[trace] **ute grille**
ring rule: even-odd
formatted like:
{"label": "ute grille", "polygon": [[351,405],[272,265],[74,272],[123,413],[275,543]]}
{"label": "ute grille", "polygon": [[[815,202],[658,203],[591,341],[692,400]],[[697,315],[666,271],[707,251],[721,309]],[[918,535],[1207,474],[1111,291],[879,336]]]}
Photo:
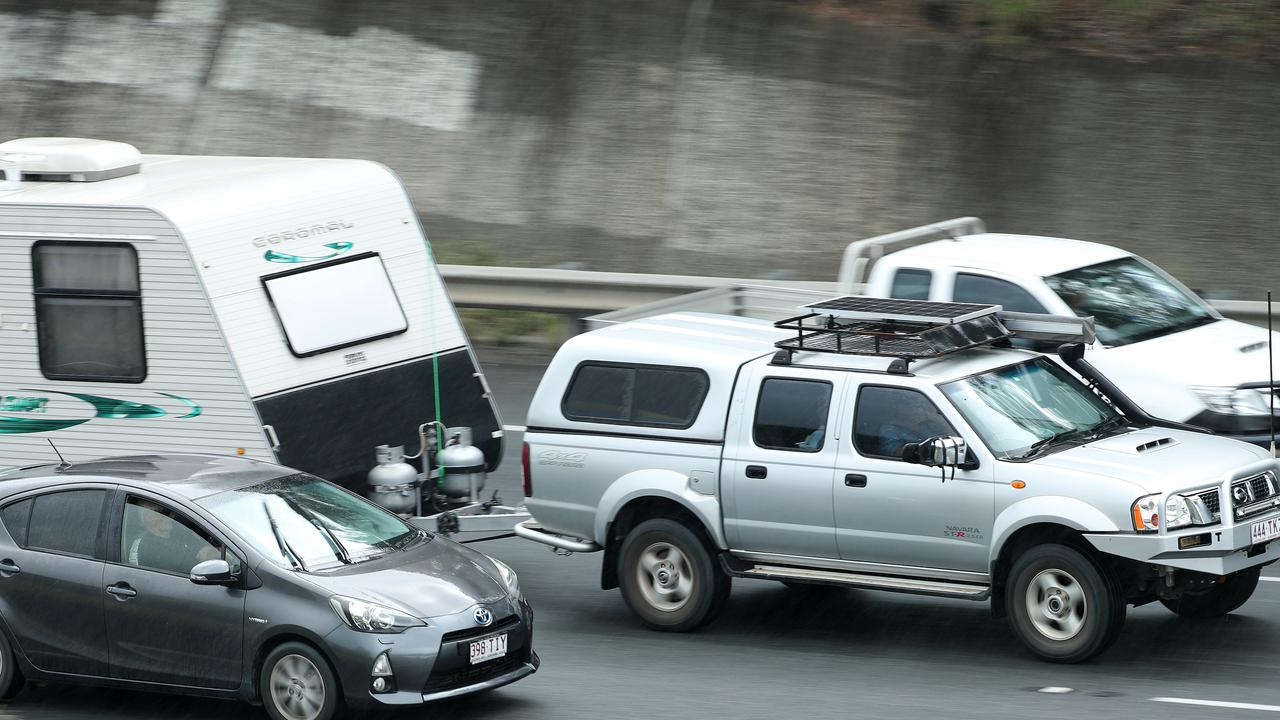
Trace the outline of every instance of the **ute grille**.
{"label": "ute grille", "polygon": [[1237,518],[1243,518],[1273,509],[1275,504],[1268,501],[1280,495],[1280,483],[1272,473],[1268,472],[1255,476],[1235,481],[1230,486],[1232,504]]}
{"label": "ute grille", "polygon": [[1220,515],[1220,494],[1218,489],[1212,489],[1198,494],[1197,497],[1204,503],[1205,507],[1215,518]]}

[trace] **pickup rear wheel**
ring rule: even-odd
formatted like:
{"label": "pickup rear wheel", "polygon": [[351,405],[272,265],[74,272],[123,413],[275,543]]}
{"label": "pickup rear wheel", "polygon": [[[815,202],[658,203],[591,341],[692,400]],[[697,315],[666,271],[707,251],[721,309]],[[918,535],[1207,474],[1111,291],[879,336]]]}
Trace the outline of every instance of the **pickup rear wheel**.
{"label": "pickup rear wheel", "polygon": [[1006,592],[1006,604],[1014,631],[1033,653],[1046,660],[1065,663],[1082,662],[1100,653],[1116,639],[1125,617],[1126,606],[1115,584],[1095,562],[1079,551],[1065,545],[1047,544],[1031,548],[1016,560],[1010,572]]}
{"label": "pickup rear wheel", "polygon": [[1223,616],[1239,608],[1251,597],[1258,584],[1261,572],[1261,566],[1235,573],[1226,577],[1224,581],[1200,592],[1187,592],[1175,599],[1161,599],[1161,603],[1167,608],[1180,616],[1191,619],[1209,619]]}
{"label": "pickup rear wheel", "polygon": [[693,630],[714,619],[727,600],[731,583],[730,578],[717,567],[703,540],[692,530],[677,520],[666,518],[656,518],[640,523],[624,538],[619,555],[618,579],[626,605],[647,625],[656,630],[683,632]]}

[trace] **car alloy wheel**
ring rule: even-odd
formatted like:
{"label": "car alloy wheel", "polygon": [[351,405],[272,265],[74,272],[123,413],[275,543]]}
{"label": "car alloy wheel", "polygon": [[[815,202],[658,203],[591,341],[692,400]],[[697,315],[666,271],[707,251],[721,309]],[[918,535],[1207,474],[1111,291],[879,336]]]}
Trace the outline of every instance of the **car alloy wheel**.
{"label": "car alloy wheel", "polygon": [[320,714],[325,705],[326,691],[324,680],[318,668],[308,659],[298,654],[288,654],[278,660],[271,671],[269,692],[275,708],[281,715],[294,720],[315,720]]}

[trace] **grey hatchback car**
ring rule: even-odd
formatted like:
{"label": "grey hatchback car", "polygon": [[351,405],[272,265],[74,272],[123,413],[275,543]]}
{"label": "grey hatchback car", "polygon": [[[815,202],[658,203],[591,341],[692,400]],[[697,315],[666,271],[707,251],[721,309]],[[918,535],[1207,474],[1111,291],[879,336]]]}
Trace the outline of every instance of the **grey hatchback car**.
{"label": "grey hatchback car", "polygon": [[532,649],[532,615],[510,567],[481,553],[412,526],[378,506],[321,479],[280,466],[238,458],[169,455],[128,457],[0,472],[0,698],[11,697],[28,681],[70,682],[228,698],[263,704],[271,717],[284,720],[328,720],[347,706],[410,705],[497,688],[536,672],[540,661]]}

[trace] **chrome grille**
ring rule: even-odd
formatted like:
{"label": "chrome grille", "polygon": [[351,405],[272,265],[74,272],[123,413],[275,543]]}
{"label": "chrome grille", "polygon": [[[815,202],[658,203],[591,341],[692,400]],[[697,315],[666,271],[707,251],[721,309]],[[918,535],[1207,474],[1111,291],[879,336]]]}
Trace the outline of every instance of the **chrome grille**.
{"label": "chrome grille", "polygon": [[1197,496],[1204,504],[1206,509],[1215,517],[1220,516],[1220,494],[1218,489],[1213,489],[1198,494]]}
{"label": "chrome grille", "polygon": [[1255,476],[1235,481],[1230,486],[1231,499],[1236,518],[1242,518],[1273,509],[1280,500],[1266,502],[1280,495],[1280,484],[1273,473],[1269,472]]}

